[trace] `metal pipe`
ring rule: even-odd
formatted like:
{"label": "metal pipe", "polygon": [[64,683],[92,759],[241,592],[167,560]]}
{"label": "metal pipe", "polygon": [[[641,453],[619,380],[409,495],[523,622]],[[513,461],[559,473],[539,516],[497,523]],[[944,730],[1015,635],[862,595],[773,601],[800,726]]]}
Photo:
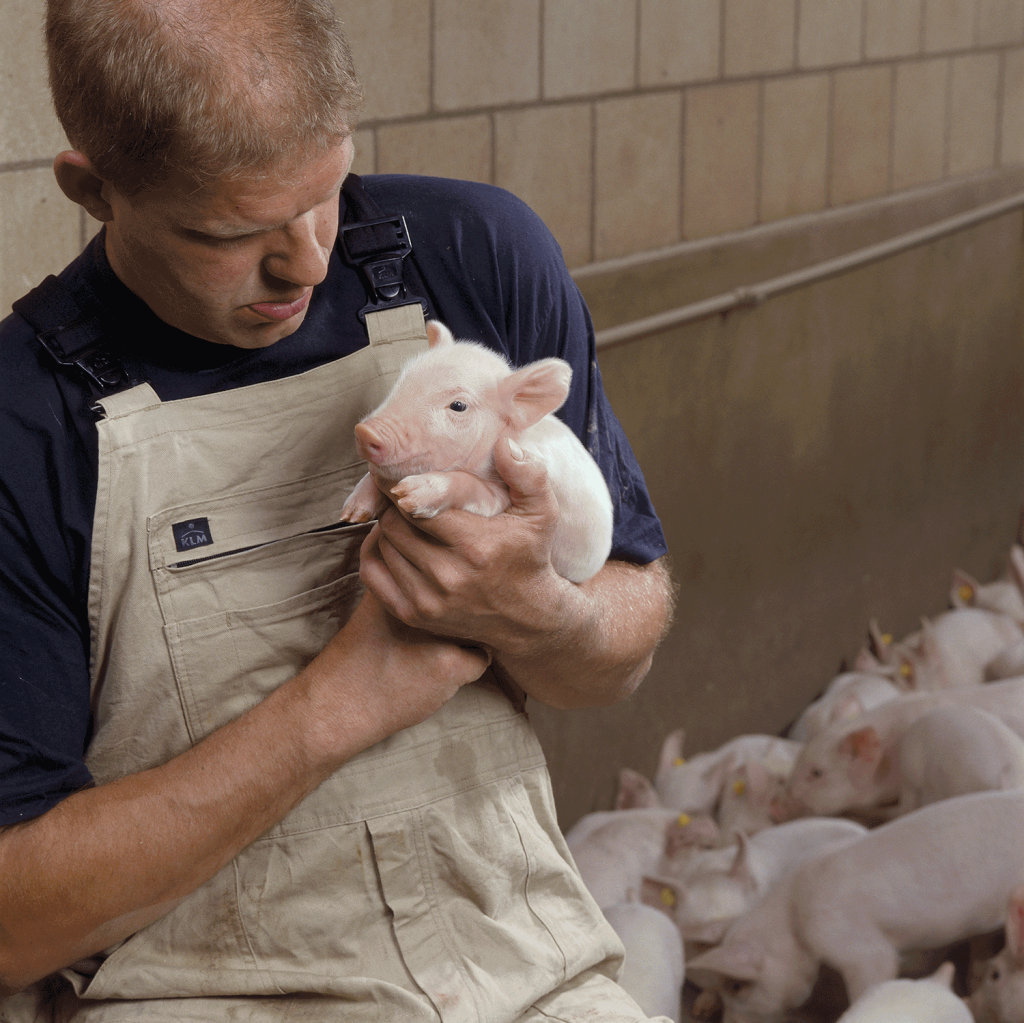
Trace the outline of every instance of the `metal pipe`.
{"label": "metal pipe", "polygon": [[621,325],[596,332],[596,344],[599,349],[641,339],[681,325],[738,309],[754,307],[775,296],[873,263],[971,227],[1024,206],[1024,191],[927,226],[829,260],[749,286],[742,286],[725,293]]}

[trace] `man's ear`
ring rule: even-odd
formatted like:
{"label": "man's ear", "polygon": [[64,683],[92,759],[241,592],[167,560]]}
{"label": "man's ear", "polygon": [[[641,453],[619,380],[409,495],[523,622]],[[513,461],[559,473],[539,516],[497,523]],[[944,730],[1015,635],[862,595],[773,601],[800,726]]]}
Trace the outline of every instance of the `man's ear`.
{"label": "man's ear", "polygon": [[78,150],[67,150],[57,155],[54,160],[53,169],[59,187],[70,200],[82,206],[92,216],[103,223],[113,219],[113,210],[103,193],[105,180],[99,176],[89,158]]}

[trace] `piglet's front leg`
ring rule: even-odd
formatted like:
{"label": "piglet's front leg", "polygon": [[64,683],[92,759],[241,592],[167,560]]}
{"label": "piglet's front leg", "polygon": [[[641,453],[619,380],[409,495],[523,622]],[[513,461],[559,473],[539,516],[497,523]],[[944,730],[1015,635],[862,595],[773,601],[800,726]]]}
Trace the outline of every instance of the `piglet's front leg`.
{"label": "piglet's front leg", "polygon": [[342,509],[341,520],[356,523],[366,522],[378,518],[388,504],[387,498],[377,487],[371,474],[367,473],[362,478],[347,499]]}
{"label": "piglet's front leg", "polygon": [[457,508],[486,517],[492,517],[502,512],[510,503],[508,492],[502,485],[486,481],[470,473],[459,470],[447,472],[434,472],[406,477],[390,489],[399,508],[418,518],[430,518],[449,508]]}

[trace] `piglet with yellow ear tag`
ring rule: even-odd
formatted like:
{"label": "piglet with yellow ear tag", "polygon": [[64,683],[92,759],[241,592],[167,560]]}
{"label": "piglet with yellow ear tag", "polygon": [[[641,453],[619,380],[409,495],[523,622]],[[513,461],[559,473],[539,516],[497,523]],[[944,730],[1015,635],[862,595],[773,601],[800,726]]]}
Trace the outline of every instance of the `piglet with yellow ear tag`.
{"label": "piglet with yellow ear tag", "polygon": [[405,365],[391,392],[373,413],[356,426],[357,449],[370,468],[343,506],[342,519],[358,523],[377,517],[388,504],[382,491],[390,491],[399,507],[414,517],[428,518],[452,507],[490,517],[502,513],[510,504],[509,491],[494,466],[494,447],[502,438],[508,438],[545,465],[560,511],[550,556],[556,572],[575,583],[585,581],[600,569],[610,553],[613,515],[611,499],[600,469],[571,429],[553,415],[568,395],[572,369],[563,359],[547,358],[514,370],[501,355],[475,342],[456,341],[447,328],[435,320],[426,324],[430,348]]}

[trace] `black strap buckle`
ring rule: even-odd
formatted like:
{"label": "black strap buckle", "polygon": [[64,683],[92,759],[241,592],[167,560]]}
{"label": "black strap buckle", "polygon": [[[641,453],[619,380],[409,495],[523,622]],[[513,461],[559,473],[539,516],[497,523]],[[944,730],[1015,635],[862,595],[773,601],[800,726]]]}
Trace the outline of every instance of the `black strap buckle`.
{"label": "black strap buckle", "polygon": [[359,270],[367,287],[370,300],[358,313],[359,320],[365,323],[366,314],[416,303],[420,304],[427,314],[427,306],[424,300],[409,293],[403,278],[403,264],[405,257],[413,251],[404,215],[399,215],[339,226],[339,239],[342,252],[347,262]]}
{"label": "black strap buckle", "polygon": [[49,274],[42,283],[13,304],[14,310],[25,319],[35,331],[38,340],[50,357],[61,367],[77,369],[87,380],[93,397],[105,396],[140,382],[125,367],[120,349],[112,339],[108,328],[96,313],[81,305],[72,290],[58,277]]}
{"label": "black strap buckle", "polygon": [[[39,332],[36,337],[53,359],[61,366],[78,368],[91,381],[101,394],[107,394],[135,383],[120,358],[103,336],[96,340],[101,328],[96,319],[90,318],[67,327]],[[75,345],[76,336],[83,339],[83,343]]]}

